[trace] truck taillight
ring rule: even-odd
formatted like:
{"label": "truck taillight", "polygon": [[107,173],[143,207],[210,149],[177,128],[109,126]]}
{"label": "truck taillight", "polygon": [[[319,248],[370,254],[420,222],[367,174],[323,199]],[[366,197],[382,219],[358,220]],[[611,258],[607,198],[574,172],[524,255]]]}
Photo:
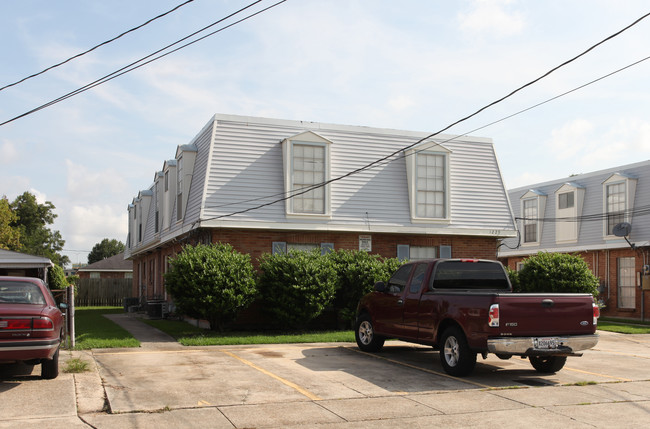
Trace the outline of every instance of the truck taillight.
{"label": "truck taillight", "polygon": [[489,310],[489,316],[488,325],[491,327],[499,327],[499,304],[492,304]]}
{"label": "truck taillight", "polygon": [[597,320],[600,316],[600,309],[596,303],[594,303],[592,304],[593,308],[593,325],[597,325]]}

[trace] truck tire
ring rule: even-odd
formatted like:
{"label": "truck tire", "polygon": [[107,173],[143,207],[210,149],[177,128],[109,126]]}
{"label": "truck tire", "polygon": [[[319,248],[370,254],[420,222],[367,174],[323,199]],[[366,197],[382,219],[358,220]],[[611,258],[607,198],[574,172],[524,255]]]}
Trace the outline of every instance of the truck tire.
{"label": "truck tire", "polygon": [[59,373],[59,350],[58,347],[51,360],[48,359],[44,359],[41,364],[41,377],[44,379],[53,379],[57,377]]}
{"label": "truck tire", "polygon": [[537,371],[541,373],[554,373],[562,369],[566,362],[567,356],[530,356],[529,360],[531,364],[535,369]]}
{"label": "truck tire", "polygon": [[445,372],[450,375],[461,377],[470,374],[474,369],[476,362],[476,353],[470,349],[464,334],[460,328],[456,326],[452,326],[443,332],[440,343],[440,361]]}
{"label": "truck tire", "polygon": [[358,348],[365,352],[377,352],[381,350],[384,344],[385,340],[384,338],[375,334],[374,327],[372,323],[372,320],[369,314],[363,314],[357,318],[355,329],[355,337]]}

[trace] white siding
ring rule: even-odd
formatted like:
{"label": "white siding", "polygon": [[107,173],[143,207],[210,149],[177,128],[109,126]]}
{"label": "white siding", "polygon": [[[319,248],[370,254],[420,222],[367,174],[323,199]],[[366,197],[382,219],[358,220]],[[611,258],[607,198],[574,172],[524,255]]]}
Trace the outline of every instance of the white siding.
{"label": "white siding", "polygon": [[[622,239],[605,239],[603,234],[604,222],[603,182],[616,173],[621,173],[636,179],[636,189],[633,209],[642,211],[631,219],[632,231],[629,238],[631,242],[646,243],[650,240],[650,222],[648,216],[650,212],[650,161],[638,163],[538,184],[531,185],[527,187],[510,190],[509,195],[515,217],[521,217],[521,210],[520,197],[531,189],[536,189],[548,195],[544,218],[551,219],[558,217],[557,210],[556,192],[564,183],[571,182],[584,190],[584,202],[581,215],[583,219],[579,225],[577,242],[570,243],[557,242],[556,223],[550,221],[544,222],[542,239],[539,246],[513,250],[501,248],[499,253],[500,257],[512,256],[536,253],[541,250],[568,251],[591,250],[609,248],[629,248],[628,244]],[[509,248],[516,248],[518,239],[508,239],[504,241]],[[576,205],[578,200],[576,195]]]}
{"label": "white siding", "polygon": [[[486,235],[505,237],[514,235],[514,224],[492,142],[488,139],[465,137],[442,144],[450,151],[449,160],[450,223],[411,222],[406,165],[401,149],[416,143],[427,135],[416,132],[222,115],[216,115],[189,144],[197,148],[189,191],[184,218],[177,223],[175,202],[171,202],[170,229],[161,231],[160,241],[164,242],[194,227],[276,228],[281,229],[411,233],[422,234]],[[268,204],[283,198],[284,185],[281,141],[306,131],[312,131],[331,142],[331,178],[337,178],[395,152],[400,152],[388,162],[383,162],[365,171],[331,183],[331,219],[315,219],[286,217],[284,201]],[[157,243],[152,222],[147,224],[146,235],[137,248],[142,249]],[[438,136],[436,141],[446,141],[451,136]]]}

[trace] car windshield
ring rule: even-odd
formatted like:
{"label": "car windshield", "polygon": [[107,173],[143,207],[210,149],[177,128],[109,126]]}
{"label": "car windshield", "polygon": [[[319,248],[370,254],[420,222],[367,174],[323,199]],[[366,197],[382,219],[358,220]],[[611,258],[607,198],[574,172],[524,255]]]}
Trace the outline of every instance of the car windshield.
{"label": "car windshield", "polygon": [[10,282],[2,281],[0,284],[0,303],[36,304],[45,305],[45,299],[41,290],[37,285],[25,282]]}

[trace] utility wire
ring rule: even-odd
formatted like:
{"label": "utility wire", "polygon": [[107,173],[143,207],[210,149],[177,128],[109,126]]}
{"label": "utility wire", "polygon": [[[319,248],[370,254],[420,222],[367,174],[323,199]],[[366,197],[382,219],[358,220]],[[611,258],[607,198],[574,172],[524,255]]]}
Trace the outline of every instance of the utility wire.
{"label": "utility wire", "polygon": [[51,70],[89,53],[120,38],[145,26],[156,20],[161,18],[177,10],[195,0],[188,0],[183,3],[178,5],[172,9],[155,17],[150,19],[143,23],[122,33],[87,50],[71,57],[65,60],[55,64],[39,72],[32,74],[17,81],[6,85],[0,88],[0,91],[2,91],[45,73]]}
{"label": "utility wire", "polygon": [[519,220],[535,222],[539,221],[552,223],[561,222],[572,222],[595,221],[601,221],[613,216],[644,216],[650,214],[650,205],[637,207],[620,211],[605,213],[597,213],[573,217],[568,217],[554,218],[550,217],[538,218],[515,217],[515,220]]}
{"label": "utility wire", "polygon": [[[283,0],[230,24],[166,53],[162,54],[157,57],[154,56],[228,19],[259,3],[264,0],[258,0],[233,13],[187,36],[119,69],[82,87],[68,93],[60,97],[15,117],[0,123],[0,126],[2,126],[58,103],[109,81],[157,60],[186,47],[260,14],[287,1]],[[145,62],[144,61],[152,57],[153,58]]]}
{"label": "utility wire", "polygon": [[[503,101],[524,89],[536,83],[561,68],[573,62],[604,43],[616,37],[648,17],[650,13],[647,13],[629,25],[598,42],[579,54],[555,67],[533,80],[519,87],[508,94],[482,107],[473,113],[435,132],[370,163],[335,178],[298,190],[291,191],[290,196],[282,192],[283,197],[276,200],[238,211],[213,217],[205,220],[214,220],[245,213],[285,201],[295,196],[301,195],[332,183],[373,168],[393,161],[400,158],[391,159],[409,149],[477,115],[487,109]],[[650,57],[647,57],[634,63],[557,96],[479,128],[477,130],[494,124],[522,113],[589,85],[646,60]],[[444,142],[449,141],[462,136],[456,136]],[[437,144],[443,144],[443,142]]]}

